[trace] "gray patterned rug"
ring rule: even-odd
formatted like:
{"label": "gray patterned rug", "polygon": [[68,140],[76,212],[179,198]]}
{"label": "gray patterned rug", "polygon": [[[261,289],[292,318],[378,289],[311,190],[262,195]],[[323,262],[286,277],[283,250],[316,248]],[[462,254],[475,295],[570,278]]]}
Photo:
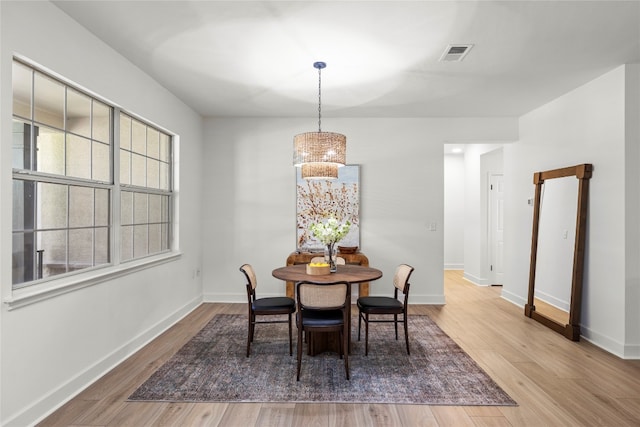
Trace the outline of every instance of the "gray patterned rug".
{"label": "gray patterned rug", "polygon": [[242,402],[314,402],[420,404],[435,405],[517,405],[514,401],[449,337],[427,316],[409,316],[411,356],[407,355],[403,338],[396,342],[392,324],[375,324],[370,327],[369,355],[364,357],[364,340],[357,342],[357,322],[353,322],[353,348],[349,359],[351,380],[346,381],[343,361],[334,353],[326,353],[313,357],[303,354],[301,378],[296,382],[296,332],[294,324],[294,356],[288,356],[287,324],[257,325],[251,356],[246,358],[246,315],[216,315],[203,329],[162,366],[128,398],[133,401]]}

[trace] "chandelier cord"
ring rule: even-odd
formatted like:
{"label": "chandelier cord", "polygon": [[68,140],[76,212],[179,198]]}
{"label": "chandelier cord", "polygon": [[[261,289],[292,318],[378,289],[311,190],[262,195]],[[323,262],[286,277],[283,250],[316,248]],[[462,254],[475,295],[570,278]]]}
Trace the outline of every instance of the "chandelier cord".
{"label": "chandelier cord", "polygon": [[318,87],[318,131],[320,134],[321,130],[321,71],[322,67],[318,67],[318,82],[319,80]]}

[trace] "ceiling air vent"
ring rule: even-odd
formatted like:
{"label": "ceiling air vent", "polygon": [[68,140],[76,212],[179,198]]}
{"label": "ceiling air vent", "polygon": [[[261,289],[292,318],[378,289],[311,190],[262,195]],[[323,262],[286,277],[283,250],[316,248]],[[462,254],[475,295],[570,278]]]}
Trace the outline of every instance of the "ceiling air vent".
{"label": "ceiling air vent", "polygon": [[460,62],[466,56],[473,46],[473,44],[458,44],[454,45],[448,45],[444,52],[438,61],[445,62]]}

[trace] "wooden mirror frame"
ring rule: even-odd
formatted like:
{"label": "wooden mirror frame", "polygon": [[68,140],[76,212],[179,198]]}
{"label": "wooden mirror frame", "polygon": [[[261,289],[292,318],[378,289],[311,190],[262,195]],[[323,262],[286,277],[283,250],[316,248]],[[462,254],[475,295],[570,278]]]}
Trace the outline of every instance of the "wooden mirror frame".
{"label": "wooden mirror frame", "polygon": [[[575,166],[534,173],[533,180],[535,191],[532,238],[529,279],[528,300],[524,311],[526,316],[532,318],[573,341],[580,341],[580,321],[585,248],[589,181],[592,175],[593,166],[589,164],[581,164]],[[569,324],[563,324],[537,311],[534,304],[534,297],[539,224],[542,187],[546,180],[574,176],[579,180],[578,186],[577,212],[571,290],[571,297],[569,311]]]}

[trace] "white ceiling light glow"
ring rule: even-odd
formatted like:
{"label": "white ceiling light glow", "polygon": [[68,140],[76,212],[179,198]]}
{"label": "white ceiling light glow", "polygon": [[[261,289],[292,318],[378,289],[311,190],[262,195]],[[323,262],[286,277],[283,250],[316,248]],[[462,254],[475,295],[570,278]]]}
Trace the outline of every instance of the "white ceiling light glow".
{"label": "white ceiling light glow", "polygon": [[[632,1],[401,1],[175,1],[51,1],[55,5],[205,117],[305,117],[310,101],[311,78],[306,67],[319,57],[332,65],[326,76],[332,83],[327,92],[326,115],[332,117],[518,117],[623,64],[637,63],[640,59],[638,2]],[[438,62],[445,46],[456,43],[474,43],[473,51],[461,62]]]}
{"label": "white ceiling light glow", "polygon": [[[199,69],[186,72],[195,75],[205,72],[219,82],[231,83],[247,93],[248,105],[265,108],[273,107],[273,99],[290,99],[292,106],[309,100],[309,89],[313,84],[306,67],[319,57],[327,63],[340,65],[340,73],[330,70],[325,74],[331,77],[331,96],[327,106],[327,112],[337,107],[353,107],[373,102],[396,91],[403,81],[399,76],[406,75],[427,57],[439,55],[451,26],[462,24],[458,11],[442,7],[435,13],[417,14],[398,9],[384,2],[370,4],[364,9],[359,4],[341,3],[341,13],[336,16],[334,6],[320,2],[280,3],[261,3],[250,7],[239,2],[237,8],[243,10],[225,19],[207,12],[211,6],[194,3],[201,18],[168,39],[159,40],[153,50],[158,69],[166,68],[169,63],[197,64]],[[386,16],[404,21],[402,26],[387,26]],[[181,56],[163,56],[163,52],[181,51]],[[424,33],[428,27],[428,36],[416,38],[415,33]],[[256,64],[278,64],[270,67],[256,67]],[[215,89],[200,86],[204,92]]]}

